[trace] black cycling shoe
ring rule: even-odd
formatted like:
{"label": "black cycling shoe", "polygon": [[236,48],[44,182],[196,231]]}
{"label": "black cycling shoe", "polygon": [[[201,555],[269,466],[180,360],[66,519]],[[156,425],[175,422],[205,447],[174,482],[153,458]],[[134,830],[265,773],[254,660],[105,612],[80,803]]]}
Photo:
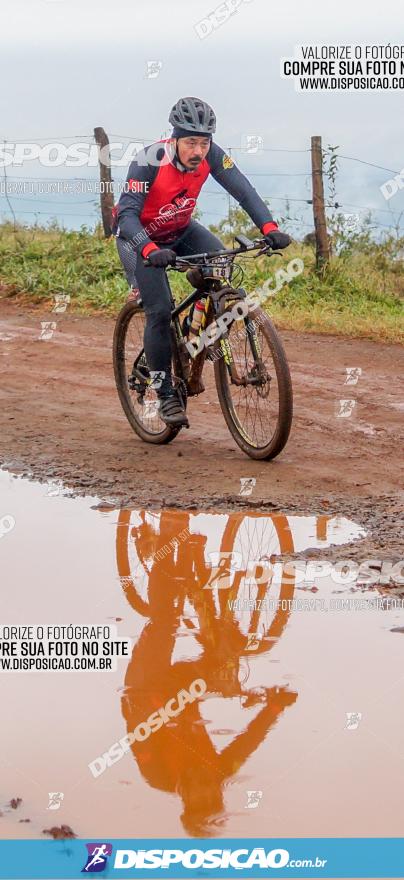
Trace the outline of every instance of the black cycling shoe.
{"label": "black cycling shoe", "polygon": [[159,416],[168,426],[184,426],[189,427],[188,419],[184,408],[179,398],[178,394],[175,391],[167,397],[160,398]]}

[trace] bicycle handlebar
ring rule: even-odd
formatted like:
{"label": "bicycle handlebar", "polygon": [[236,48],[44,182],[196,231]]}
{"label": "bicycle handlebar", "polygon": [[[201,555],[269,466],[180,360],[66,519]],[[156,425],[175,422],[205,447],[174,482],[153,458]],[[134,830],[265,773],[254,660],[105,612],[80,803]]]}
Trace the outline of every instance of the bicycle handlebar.
{"label": "bicycle handlebar", "polygon": [[[235,249],[225,249],[221,251],[198,253],[200,254],[192,254],[186,257],[176,257],[175,263],[170,264],[167,268],[177,269],[179,272],[183,268],[194,266],[200,264],[209,264],[209,261],[214,258],[224,256],[233,258],[238,255],[253,250],[259,250],[269,256],[277,254],[281,255],[279,251],[272,250],[266,242],[264,238],[251,240],[247,239],[244,235],[236,236],[236,240],[240,243],[240,247]],[[147,258],[143,261],[144,267],[153,267]]]}

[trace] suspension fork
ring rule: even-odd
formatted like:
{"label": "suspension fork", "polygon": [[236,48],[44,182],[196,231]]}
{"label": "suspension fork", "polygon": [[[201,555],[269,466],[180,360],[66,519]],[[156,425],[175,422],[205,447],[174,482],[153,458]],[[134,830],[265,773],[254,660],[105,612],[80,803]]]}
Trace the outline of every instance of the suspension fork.
{"label": "suspension fork", "polygon": [[262,383],[264,376],[264,368],[261,357],[261,351],[260,346],[255,328],[255,323],[248,315],[244,320],[246,337],[251,347],[255,365],[257,372],[257,376],[246,376],[240,377],[233,355],[228,331],[222,334],[220,338],[220,346],[223,358],[227,367],[232,383],[238,386],[257,385]]}
{"label": "suspension fork", "polygon": [[260,381],[265,378],[265,370],[261,355],[261,349],[256,330],[256,326],[253,318],[248,315],[245,320],[246,331],[253,355],[255,364],[257,368]]}

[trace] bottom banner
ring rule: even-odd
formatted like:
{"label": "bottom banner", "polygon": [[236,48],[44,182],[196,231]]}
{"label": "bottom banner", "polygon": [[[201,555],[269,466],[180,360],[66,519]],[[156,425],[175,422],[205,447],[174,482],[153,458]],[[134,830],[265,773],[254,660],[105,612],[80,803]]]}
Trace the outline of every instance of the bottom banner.
{"label": "bottom banner", "polygon": [[58,880],[64,878],[82,878],[83,874],[102,873],[104,877],[153,878],[163,877],[167,879],[199,877],[222,878],[254,878],[276,876],[280,878],[404,878],[404,838],[289,838],[259,839],[158,839],[70,840],[8,840],[0,841],[0,880]]}

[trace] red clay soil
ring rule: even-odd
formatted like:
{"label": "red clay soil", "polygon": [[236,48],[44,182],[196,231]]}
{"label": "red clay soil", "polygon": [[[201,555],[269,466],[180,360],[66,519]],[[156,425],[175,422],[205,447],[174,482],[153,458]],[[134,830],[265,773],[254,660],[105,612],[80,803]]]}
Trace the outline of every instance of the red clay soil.
{"label": "red clay soil", "polygon": [[[114,319],[101,316],[83,317],[72,312],[54,315],[43,306],[29,306],[5,298],[0,301],[1,434],[0,439],[0,463],[7,469],[44,481],[60,479],[78,494],[94,495],[121,505],[215,509],[253,508],[298,513],[334,513],[351,517],[367,529],[370,537],[357,548],[358,559],[376,551],[380,558],[404,558],[399,536],[403,507],[402,501],[403,419],[403,348],[364,340],[283,331],[282,335],[291,369],[294,392],[295,412],[291,436],[283,453],[273,462],[255,462],[245,456],[230,437],[219,407],[210,362],[205,369],[206,393],[189,401],[190,430],[183,430],[171,444],[159,448],[145,444],[133,433],[123,413],[114,384],[111,349]],[[351,397],[357,401],[352,418],[336,418],[337,400]],[[40,322],[57,319],[57,328],[50,341],[39,340]],[[256,477],[255,487],[250,497],[239,496],[241,477]],[[360,367],[363,373],[355,386],[345,386],[346,367]],[[350,547],[350,558],[355,557],[355,547]]]}

